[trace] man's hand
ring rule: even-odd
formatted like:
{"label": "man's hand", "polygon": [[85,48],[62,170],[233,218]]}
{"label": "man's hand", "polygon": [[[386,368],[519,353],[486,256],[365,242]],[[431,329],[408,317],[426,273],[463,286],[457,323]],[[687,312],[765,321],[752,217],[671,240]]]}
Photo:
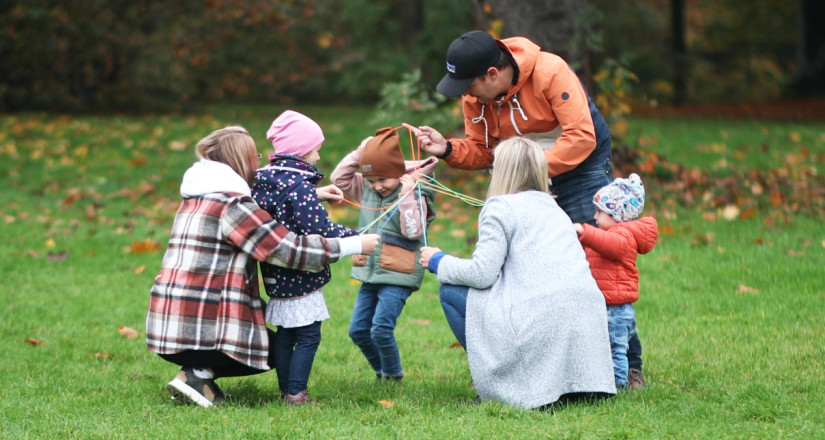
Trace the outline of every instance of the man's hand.
{"label": "man's hand", "polygon": [[434,129],[428,126],[416,127],[406,123],[401,124],[416,135],[421,149],[432,155],[439,156],[443,155],[446,151],[447,145],[447,141],[441,133]]}

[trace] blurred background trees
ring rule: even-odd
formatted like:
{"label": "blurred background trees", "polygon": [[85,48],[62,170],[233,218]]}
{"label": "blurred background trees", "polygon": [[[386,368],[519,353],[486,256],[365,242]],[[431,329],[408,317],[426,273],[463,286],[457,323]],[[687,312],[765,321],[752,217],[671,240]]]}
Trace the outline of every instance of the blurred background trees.
{"label": "blurred background trees", "polygon": [[1,0],[0,5],[0,110],[121,111],[169,110],[216,102],[295,102],[378,103],[382,91],[388,83],[418,80],[417,97],[426,96],[443,74],[446,49],[452,39],[471,29],[485,29],[499,36],[524,35],[568,59],[593,95],[610,94],[601,105],[612,105],[619,113],[630,102],[652,105],[670,103],[768,100],[823,92],[825,53],[823,1],[817,0],[667,0],[174,0]]}

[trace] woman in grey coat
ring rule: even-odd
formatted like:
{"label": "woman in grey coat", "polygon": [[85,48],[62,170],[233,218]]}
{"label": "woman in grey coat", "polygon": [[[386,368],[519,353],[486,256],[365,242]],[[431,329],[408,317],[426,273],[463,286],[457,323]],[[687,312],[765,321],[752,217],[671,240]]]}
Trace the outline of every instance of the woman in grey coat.
{"label": "woman in grey coat", "polygon": [[591,274],[585,255],[570,221],[547,190],[547,166],[540,146],[529,139],[517,137],[500,143],[495,150],[494,169],[485,205],[480,214],[478,225],[479,238],[472,259],[463,259],[448,255],[434,247],[422,247],[421,261],[442,283],[441,300],[450,327],[466,350],[472,379],[481,400],[497,400],[517,407],[538,408],[583,396],[606,396],[616,394],[615,389],[604,298]]}

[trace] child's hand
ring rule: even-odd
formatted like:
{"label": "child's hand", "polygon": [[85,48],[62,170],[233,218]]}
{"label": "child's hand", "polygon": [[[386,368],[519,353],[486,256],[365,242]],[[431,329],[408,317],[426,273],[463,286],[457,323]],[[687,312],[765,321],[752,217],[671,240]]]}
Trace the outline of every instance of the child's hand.
{"label": "child's hand", "polygon": [[435,254],[439,252],[442,252],[440,248],[434,247],[425,246],[420,249],[420,256],[421,254],[420,261],[421,265],[426,268],[428,267],[430,258]]}
{"label": "child's hand", "polygon": [[325,201],[336,204],[340,204],[344,197],[343,191],[339,188],[333,184],[325,186],[316,188],[316,193],[318,197],[321,201]]}
{"label": "child's hand", "polygon": [[579,223],[574,223],[573,225],[576,232],[578,236],[581,236],[583,234],[584,230],[583,226]]}
{"label": "child's hand", "polygon": [[360,236],[361,240],[362,248],[361,255],[368,255],[373,254],[380,240],[380,234],[365,234]]}
{"label": "child's hand", "polygon": [[401,189],[399,193],[399,197],[404,197],[411,192],[411,190],[415,187],[418,175],[405,174],[399,179],[401,184]]}

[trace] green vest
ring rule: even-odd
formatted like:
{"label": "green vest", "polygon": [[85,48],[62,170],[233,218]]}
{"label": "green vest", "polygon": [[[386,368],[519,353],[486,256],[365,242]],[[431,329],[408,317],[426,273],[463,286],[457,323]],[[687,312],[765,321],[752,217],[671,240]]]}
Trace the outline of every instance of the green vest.
{"label": "green vest", "polygon": [[[379,220],[368,230],[361,233],[381,233],[381,240],[375,252],[371,255],[366,257],[366,264],[360,267],[354,257],[351,277],[364,283],[393,285],[411,287],[414,291],[419,289],[424,275],[424,268],[419,264],[420,254],[420,249],[424,244],[424,236],[416,240],[410,240],[402,235],[400,212],[394,208],[390,212]],[[397,201],[401,185],[391,194],[383,199],[377,192],[368,187],[365,181],[361,203],[364,208],[386,208],[392,205]],[[361,208],[359,216],[359,227],[363,227],[371,223],[389,209],[365,209]],[[435,215],[432,190],[421,188],[421,194],[425,202],[424,206],[427,211],[425,225],[425,230]],[[410,268],[414,267],[411,274],[392,270],[386,266],[391,266],[389,255],[395,256],[395,260],[404,265],[409,264]],[[413,192],[418,199],[418,188]],[[385,245],[388,249],[386,255],[383,254]],[[384,267],[382,267],[382,255],[384,255]]]}

